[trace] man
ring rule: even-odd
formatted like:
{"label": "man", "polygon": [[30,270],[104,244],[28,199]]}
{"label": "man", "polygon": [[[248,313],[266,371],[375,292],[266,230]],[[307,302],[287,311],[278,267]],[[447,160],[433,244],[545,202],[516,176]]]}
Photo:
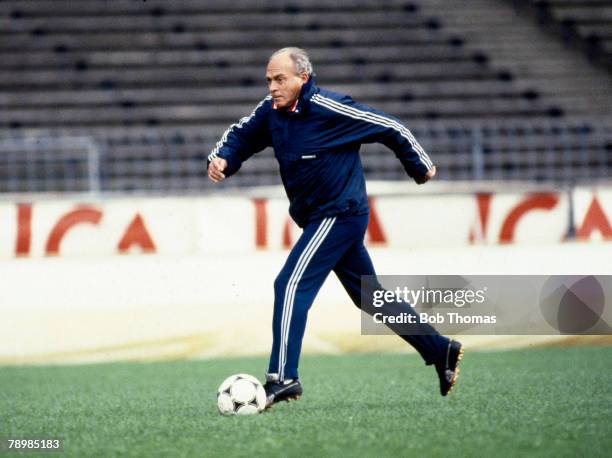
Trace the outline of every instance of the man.
{"label": "man", "polygon": [[[298,364],[308,311],[328,274],[333,270],[356,305],[360,308],[361,276],[375,276],[375,271],[363,242],[369,214],[363,169],[359,158],[359,148],[362,143],[379,142],[392,149],[408,174],[420,185],[435,176],[436,168],[409,131],[395,118],[353,101],[350,97],[316,87],[311,63],[306,52],[298,48],[283,48],[272,55],[267,66],[266,75],[270,94],[259,103],[251,114],[229,128],[208,157],[208,176],[214,182],[219,182],[237,172],[245,159],[271,145],[280,166],[281,177],[290,203],[289,213],[303,231],[274,283],[273,344],[265,386],[268,406],[280,401],[300,398],[302,387],[298,377]],[[457,367],[463,353],[461,344],[440,335],[428,325],[415,325],[412,332],[401,337],[415,347],[428,365],[435,365],[439,377],[441,394],[447,396],[456,381],[459,371]],[[390,305],[390,313],[415,313],[410,304],[395,304]],[[399,334],[403,331],[390,327]]]}

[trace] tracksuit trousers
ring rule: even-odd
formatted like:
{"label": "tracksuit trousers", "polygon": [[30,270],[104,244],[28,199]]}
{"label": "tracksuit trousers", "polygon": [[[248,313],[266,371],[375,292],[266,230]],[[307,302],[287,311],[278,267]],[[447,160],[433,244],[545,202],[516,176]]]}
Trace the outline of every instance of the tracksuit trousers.
{"label": "tracksuit trousers", "polygon": [[[329,273],[333,270],[356,306],[361,308],[361,275],[376,276],[371,259],[364,245],[364,237],[368,224],[369,216],[365,215],[334,216],[310,223],[305,227],[303,233],[291,251],[286,262],[274,283],[273,345],[268,370],[269,374],[278,374],[279,380],[298,378],[298,365],[308,312],[317,294]],[[388,326],[417,350],[428,365],[439,361],[446,353],[449,339],[439,334],[431,326],[424,324],[406,325]],[[379,310],[387,315],[403,313],[416,314],[410,304],[397,302],[386,304]]]}

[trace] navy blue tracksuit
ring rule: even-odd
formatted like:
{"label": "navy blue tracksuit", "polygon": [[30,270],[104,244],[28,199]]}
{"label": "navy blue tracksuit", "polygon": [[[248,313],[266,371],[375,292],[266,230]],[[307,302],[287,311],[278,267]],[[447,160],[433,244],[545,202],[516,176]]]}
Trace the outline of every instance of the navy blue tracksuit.
{"label": "navy blue tracksuit", "polygon": [[[276,110],[270,96],[263,99],[251,114],[229,128],[208,157],[209,161],[218,156],[227,160],[228,166],[224,173],[229,176],[238,171],[242,163],[252,155],[268,146],[272,146],[280,166],[281,177],[290,203],[289,213],[303,231],[274,283],[275,298],[273,324],[273,344],[268,373],[278,374],[280,381],[298,377],[298,364],[308,311],[328,274],[333,270],[356,305],[360,307],[361,275],[376,275],[371,260],[363,243],[368,221],[368,204],[363,170],[359,155],[360,144],[378,142],[392,149],[408,174],[419,183],[433,166],[430,159],[408,130],[395,118],[354,101],[348,96],[317,88],[313,75],[302,88],[297,105],[291,110]],[[419,326],[418,335],[401,336],[417,349],[427,364],[435,363],[445,354],[449,340],[428,326]],[[408,304],[394,304],[405,312],[415,313]]]}

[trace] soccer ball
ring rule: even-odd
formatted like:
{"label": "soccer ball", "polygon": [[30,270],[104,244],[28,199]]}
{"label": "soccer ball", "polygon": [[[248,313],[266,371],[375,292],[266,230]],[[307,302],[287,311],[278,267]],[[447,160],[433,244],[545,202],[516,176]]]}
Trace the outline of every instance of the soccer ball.
{"label": "soccer ball", "polygon": [[249,415],[256,414],[264,410],[266,403],[266,393],[261,383],[253,376],[246,374],[237,374],[229,377],[222,382],[217,391],[217,401],[219,412],[224,415]]}

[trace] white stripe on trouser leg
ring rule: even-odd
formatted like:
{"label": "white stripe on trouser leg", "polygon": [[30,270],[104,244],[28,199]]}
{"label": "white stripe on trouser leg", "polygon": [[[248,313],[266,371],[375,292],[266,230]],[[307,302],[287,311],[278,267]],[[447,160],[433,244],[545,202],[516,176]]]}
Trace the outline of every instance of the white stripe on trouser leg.
{"label": "white stripe on trouser leg", "polygon": [[320,234],[318,237],[317,242],[311,248],[305,259],[305,262],[296,270],[297,274],[289,290],[289,296],[287,302],[288,308],[285,325],[283,338],[284,344],[284,362],[282,367],[281,365],[281,380],[284,380],[284,368],[286,364],[290,328],[294,301],[299,282],[303,274],[316,251],[320,246],[331,229],[335,221],[334,217]]}
{"label": "white stripe on trouser leg", "polygon": [[296,268],[288,286],[288,294],[286,300],[286,313],[284,327],[282,330],[282,338],[283,346],[281,347],[283,351],[282,356],[282,363],[279,372],[279,378],[284,381],[284,370],[286,363],[288,348],[289,333],[291,323],[293,306],[299,282],[303,274],[316,251],[320,246],[331,229],[335,221],[333,217],[326,225],[316,236],[315,243],[310,246],[306,252],[306,257],[303,258],[303,262]]}
{"label": "white stripe on trouser leg", "polygon": [[329,218],[325,218],[322,222],[300,256],[287,284],[284,298],[282,319],[281,324],[281,328],[279,352],[279,367],[278,371],[280,379],[282,370],[284,376],[284,367],[286,360],[287,341],[285,340],[287,323],[289,320],[289,300],[292,296],[292,288],[294,287],[295,281],[301,270],[301,269],[306,262],[313,249],[319,241],[321,236],[332,222]]}
{"label": "white stripe on trouser leg", "polygon": [[281,326],[281,339],[279,365],[279,379],[284,381],[284,371],[286,363],[288,346],[288,341],[292,315],[293,306],[297,289],[302,276],[308,265],[330,231],[336,219],[336,217],[323,221],[308,245],[300,257],[287,286],[283,308],[284,315],[284,319]]}
{"label": "white stripe on trouser leg", "polygon": [[319,226],[301,254],[287,283],[283,301],[279,349],[278,373],[280,379],[280,374],[281,370],[284,366],[284,353],[285,349],[283,345],[284,340],[283,337],[285,335],[284,330],[287,317],[287,303],[290,293],[291,286],[298,272],[300,267],[307,257],[312,247],[317,241],[319,236],[325,229],[330,221],[325,217]]}

